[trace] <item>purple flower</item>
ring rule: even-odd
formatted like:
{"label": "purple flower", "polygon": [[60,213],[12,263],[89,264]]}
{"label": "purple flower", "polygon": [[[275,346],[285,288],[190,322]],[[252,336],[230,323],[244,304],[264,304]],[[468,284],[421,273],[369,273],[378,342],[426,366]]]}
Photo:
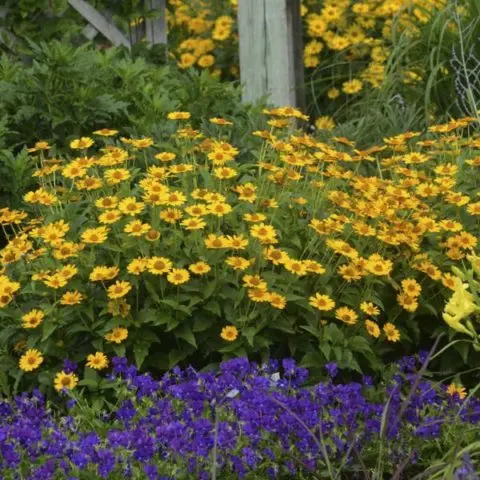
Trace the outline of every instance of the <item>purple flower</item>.
{"label": "purple flower", "polygon": [[325,369],[326,369],[329,376],[333,379],[337,376],[338,372],[338,366],[337,364],[333,362],[330,362],[325,365]]}

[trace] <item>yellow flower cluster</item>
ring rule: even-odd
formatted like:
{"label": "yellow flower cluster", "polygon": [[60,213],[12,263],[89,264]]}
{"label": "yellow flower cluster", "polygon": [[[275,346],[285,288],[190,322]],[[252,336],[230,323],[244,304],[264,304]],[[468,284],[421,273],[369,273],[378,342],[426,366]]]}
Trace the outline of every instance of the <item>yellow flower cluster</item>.
{"label": "yellow flower cluster", "polygon": [[[430,22],[436,12],[441,11],[447,7],[447,0],[389,0],[302,0],[301,13],[304,29],[304,65],[312,74],[318,68],[332,67],[336,75],[328,75],[332,82],[326,96],[331,100],[337,99],[342,93],[348,96],[355,95],[367,87],[378,88],[383,83],[392,44],[392,31],[395,27],[399,32],[414,38],[418,36],[424,24]],[[238,40],[236,30],[237,3],[229,0],[213,1],[178,1],[173,2],[169,20],[174,45],[173,54],[181,68],[196,66],[210,69],[216,75],[238,76]],[[422,71],[404,70],[404,83],[412,84],[422,80]],[[327,118],[319,123],[319,128],[330,128],[332,119]],[[344,63],[350,66],[342,73],[337,65]]]}
{"label": "yellow flower cluster", "polygon": [[[250,133],[256,148],[247,150],[231,141],[236,122],[215,118],[219,130],[214,138],[192,128],[188,112],[171,112],[169,121],[178,122],[174,135],[160,146],[151,138],[119,138],[98,133],[98,141],[87,136],[72,142],[72,159],[57,159],[55,171],[46,172],[45,151],[38,156],[39,190],[57,200],[50,205],[31,192],[25,193],[25,211],[1,209],[1,225],[14,232],[0,254],[0,305],[3,317],[18,322],[18,332],[25,336],[48,325],[48,336],[74,352],[77,342],[90,342],[87,361],[91,368],[105,368],[107,354],[143,339],[150,328],[152,340],[178,331],[179,338],[199,348],[222,339],[253,348],[255,335],[280,341],[290,335],[321,335],[325,324],[335,323],[349,335],[362,335],[374,347],[380,341],[400,342],[422,307],[443,309],[443,298],[453,289],[456,293],[443,318],[452,324],[468,311],[468,297],[450,270],[476,248],[480,204],[474,179],[479,166],[480,137],[461,133],[474,119],[466,118],[432,127],[426,135],[410,132],[384,139],[383,144],[360,150],[351,139],[333,137],[326,143],[293,128],[288,119],[304,117],[302,113],[290,107],[265,111],[266,122],[279,121],[276,126]],[[21,359],[21,368],[28,371],[38,368],[43,360],[40,352],[27,351]],[[60,377],[58,385],[75,384],[74,378]],[[439,300],[432,307],[430,298]]]}

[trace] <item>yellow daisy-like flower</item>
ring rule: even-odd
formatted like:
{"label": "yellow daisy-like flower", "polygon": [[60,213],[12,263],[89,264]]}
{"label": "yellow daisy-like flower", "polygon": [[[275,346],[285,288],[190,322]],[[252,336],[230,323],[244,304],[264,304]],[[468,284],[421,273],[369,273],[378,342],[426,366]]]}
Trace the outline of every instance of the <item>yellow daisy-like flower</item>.
{"label": "yellow daisy-like flower", "polygon": [[29,349],[21,357],[19,361],[19,365],[20,369],[26,372],[32,371],[38,368],[43,362],[44,358],[40,351],[36,349]]}
{"label": "yellow daisy-like flower", "polygon": [[447,394],[451,396],[458,395],[459,399],[463,399],[466,397],[467,393],[465,387],[458,385],[454,383],[451,383],[448,387],[446,391]]}
{"label": "yellow daisy-like flower", "polygon": [[168,119],[173,120],[185,120],[190,119],[191,115],[189,112],[184,112],[177,111],[173,112],[170,112],[167,116]]}
{"label": "yellow daisy-like flower", "polygon": [[101,136],[110,137],[108,136],[113,136],[119,133],[117,130],[104,128],[103,129],[97,130],[92,133]]}
{"label": "yellow daisy-like flower", "polygon": [[360,310],[368,315],[372,316],[376,316],[380,314],[380,310],[379,309],[376,305],[371,302],[362,302],[360,305]]}
{"label": "yellow daisy-like flower", "polygon": [[383,326],[383,330],[386,336],[387,340],[392,342],[396,342],[400,340],[400,333],[398,329],[391,323],[387,323]]}
{"label": "yellow daisy-like flower", "polygon": [[226,326],[224,327],[223,327],[220,335],[222,339],[223,339],[227,341],[235,341],[238,336],[238,331],[236,327],[234,326]]}
{"label": "yellow daisy-like flower", "polygon": [[41,324],[45,316],[45,314],[42,310],[34,309],[27,313],[22,316],[22,324],[23,328],[30,329],[35,328]]}
{"label": "yellow daisy-like flower", "polygon": [[190,265],[188,268],[191,272],[197,275],[203,275],[211,271],[211,266],[206,263],[201,261]]}
{"label": "yellow daisy-like flower", "polygon": [[76,139],[71,142],[70,144],[70,148],[75,149],[86,149],[93,145],[94,143],[93,139],[89,137],[81,137],[80,139]]}
{"label": "yellow daisy-like flower", "polygon": [[112,299],[115,299],[123,297],[128,294],[129,291],[131,290],[132,286],[129,282],[125,281],[118,281],[114,283],[116,284],[111,285],[108,289],[108,297]]}
{"label": "yellow daisy-like flower", "polygon": [[315,308],[321,311],[329,311],[335,308],[335,301],[327,295],[317,293],[313,296],[309,297],[309,304]]}
{"label": "yellow daisy-like flower", "polygon": [[76,290],[72,291],[68,291],[63,294],[60,300],[60,304],[65,305],[70,305],[68,306],[80,304],[84,299],[84,295]]}
{"label": "yellow daisy-like flower", "polygon": [[241,271],[245,270],[250,266],[251,262],[251,261],[246,259],[242,257],[234,256],[227,257],[225,261],[226,264],[236,270],[240,270]]}
{"label": "yellow daisy-like flower", "polygon": [[128,335],[128,331],[126,328],[120,327],[115,327],[111,332],[107,333],[104,337],[106,340],[110,342],[119,344],[126,339],[127,339]]}
{"label": "yellow daisy-like flower", "polygon": [[188,271],[189,270],[175,268],[170,271],[167,276],[167,281],[175,285],[179,285],[185,283],[190,279],[190,275]]}
{"label": "yellow daisy-like flower", "polygon": [[348,307],[339,307],[335,312],[335,318],[349,325],[353,325],[357,322],[358,316],[355,311]]}
{"label": "yellow daisy-like flower", "polygon": [[155,275],[161,275],[167,273],[171,270],[173,265],[171,261],[167,258],[163,257],[152,257],[147,260],[147,267],[149,272]]}
{"label": "yellow daisy-like flower", "polygon": [[87,360],[87,364],[86,362],[87,367],[98,370],[101,370],[107,368],[109,363],[107,357],[104,353],[100,352],[95,352],[97,353],[88,355]]}
{"label": "yellow daisy-like flower", "polygon": [[368,333],[370,335],[375,338],[376,338],[380,337],[381,331],[377,323],[370,320],[366,320],[365,322],[365,326]]}
{"label": "yellow daisy-like flower", "polygon": [[55,377],[54,382],[54,386],[57,391],[72,390],[77,385],[79,378],[73,373],[67,373],[64,371],[60,371]]}
{"label": "yellow daisy-like flower", "polygon": [[103,227],[91,228],[87,229],[81,234],[81,238],[84,243],[91,244],[101,244],[105,242],[107,238],[109,231],[108,227],[101,226]]}

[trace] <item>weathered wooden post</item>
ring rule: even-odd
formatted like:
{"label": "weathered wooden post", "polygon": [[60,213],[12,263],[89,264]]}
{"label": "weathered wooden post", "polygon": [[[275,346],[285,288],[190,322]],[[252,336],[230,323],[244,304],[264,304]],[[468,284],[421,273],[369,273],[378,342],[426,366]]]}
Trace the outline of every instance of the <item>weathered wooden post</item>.
{"label": "weathered wooden post", "polygon": [[300,12],[300,0],[238,0],[238,20],[240,43],[240,68],[241,82],[244,88],[243,93],[243,101],[248,102],[253,102],[268,94],[271,103],[277,106],[289,105],[304,109],[304,72],[303,61],[302,28]]}
{"label": "weathered wooden post", "polygon": [[153,10],[157,12],[156,18],[152,19],[147,18],[145,27],[146,31],[146,39],[150,45],[160,44],[167,45],[167,30],[166,7],[166,0],[145,0],[147,9],[151,11]]}

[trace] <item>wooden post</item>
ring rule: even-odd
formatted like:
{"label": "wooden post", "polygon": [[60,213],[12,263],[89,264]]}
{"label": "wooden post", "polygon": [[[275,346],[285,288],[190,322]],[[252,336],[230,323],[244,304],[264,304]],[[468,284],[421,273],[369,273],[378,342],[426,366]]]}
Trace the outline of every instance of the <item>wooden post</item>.
{"label": "wooden post", "polygon": [[282,106],[289,105],[304,109],[304,77],[302,35],[302,28],[300,12],[300,0],[238,0],[238,20],[240,43],[240,61],[241,81],[244,87],[242,99],[246,102],[252,102],[269,95],[269,101],[276,106]]}
{"label": "wooden post", "polygon": [[146,29],[146,39],[150,45],[161,44],[167,45],[167,32],[166,9],[166,0],[145,0],[146,6],[148,10],[155,10],[157,13],[157,18],[153,19],[147,19],[145,27]]}
{"label": "wooden post", "polygon": [[121,45],[131,48],[130,42],[127,38],[113,23],[108,20],[99,12],[87,2],[84,0],[68,0],[68,3],[81,15],[97,30],[116,46]]}

